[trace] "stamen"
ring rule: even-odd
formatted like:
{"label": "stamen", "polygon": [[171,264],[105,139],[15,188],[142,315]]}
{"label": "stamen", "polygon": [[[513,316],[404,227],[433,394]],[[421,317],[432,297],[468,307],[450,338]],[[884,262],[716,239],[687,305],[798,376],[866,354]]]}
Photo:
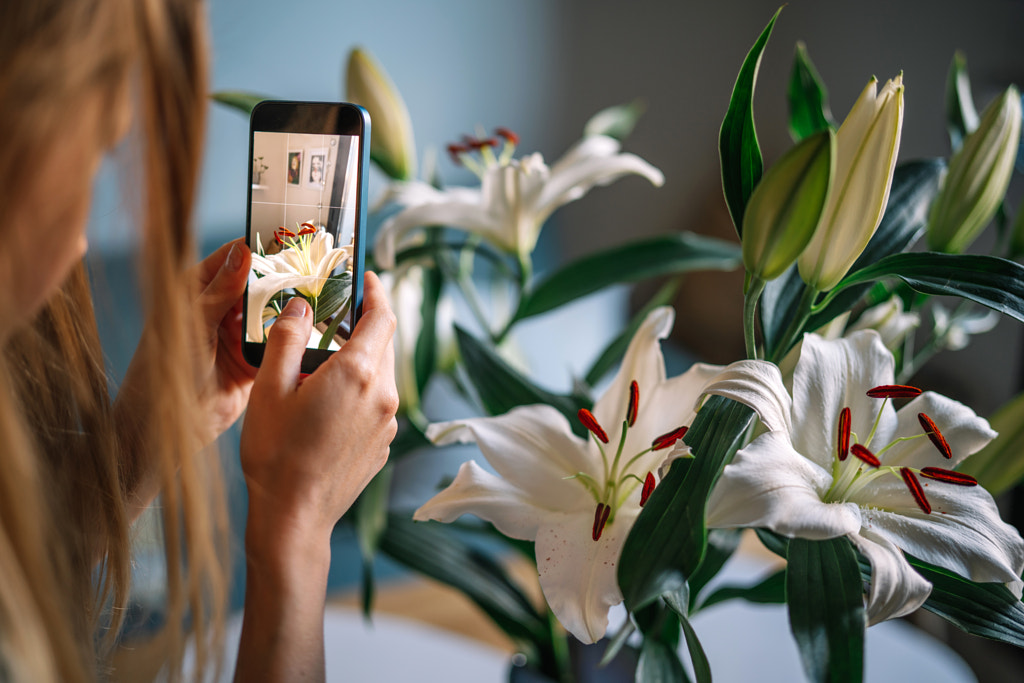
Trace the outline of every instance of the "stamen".
{"label": "stamen", "polygon": [[839,418],[838,432],[837,457],[840,462],[845,461],[849,453],[850,446],[851,424],[851,412],[849,407],[844,407],[841,412]]}
{"label": "stamen", "polygon": [[880,466],[880,460],[868,449],[860,444],[855,443],[850,448],[850,452],[859,459],[871,466],[876,468]]}
{"label": "stamen", "polygon": [[592,533],[592,538],[594,541],[598,541],[608,520],[611,511],[611,507],[603,503],[598,503],[596,508],[593,528]]}
{"label": "stamen", "polygon": [[637,416],[639,397],[639,391],[638,384],[634,379],[630,385],[630,395],[627,410],[626,420],[629,427],[634,426]]}
{"label": "stamen", "polygon": [[935,446],[946,459],[951,459],[952,455],[951,448],[932,419],[924,413],[919,413],[918,418],[924,432]]}
{"label": "stamen", "polygon": [[300,236],[308,234],[314,234],[318,231],[315,226],[308,222],[305,222],[300,225],[301,228],[298,234]]}
{"label": "stamen", "polygon": [[467,145],[474,150],[481,150],[485,148],[494,148],[498,146],[498,140],[494,138],[479,139],[475,138],[466,138],[465,140]]}
{"label": "stamen", "polygon": [[900,474],[920,509],[927,514],[930,514],[932,510],[930,503],[926,499],[924,492],[913,470],[908,467],[900,467]]}
{"label": "stamen", "polygon": [[646,503],[654,489],[656,485],[655,479],[652,473],[648,472],[644,481],[641,493],[640,506],[643,507]]}
{"label": "stamen", "polygon": [[870,389],[866,392],[867,396],[873,398],[913,398],[923,393],[922,390],[915,387],[904,385],[881,385]]}
{"label": "stamen", "polygon": [[520,140],[519,136],[508,128],[499,127],[495,129],[495,134],[514,146],[518,145]]}
{"label": "stamen", "polygon": [[279,244],[284,245],[285,243],[285,239],[293,239],[297,236],[295,233],[283,226],[282,226],[277,229],[274,232],[275,239]]}
{"label": "stamen", "polygon": [[606,432],[600,425],[595,417],[589,410],[583,408],[578,411],[578,418],[583,425],[597,438],[605,444],[609,443],[609,438]]}
{"label": "stamen", "polygon": [[453,162],[457,165],[462,165],[461,155],[469,152],[469,148],[467,146],[458,144],[448,144],[447,149],[448,153]]}
{"label": "stamen", "polygon": [[956,485],[972,487],[978,485],[977,479],[969,475],[955,471],[934,467],[926,467],[920,470],[920,474],[925,477]]}
{"label": "stamen", "polygon": [[652,450],[655,451],[664,449],[674,445],[676,441],[684,437],[688,430],[688,426],[682,426],[676,429],[659,436],[652,441]]}

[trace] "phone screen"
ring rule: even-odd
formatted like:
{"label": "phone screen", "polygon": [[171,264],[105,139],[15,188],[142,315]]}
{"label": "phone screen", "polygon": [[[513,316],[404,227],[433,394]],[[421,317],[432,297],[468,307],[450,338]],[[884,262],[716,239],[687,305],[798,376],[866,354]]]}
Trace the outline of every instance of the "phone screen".
{"label": "phone screen", "polygon": [[368,143],[368,119],[363,111],[353,105],[336,104],[265,102],[254,108],[250,136],[251,160],[247,241],[253,255],[246,296],[244,349],[248,360],[258,365],[268,334],[284,306],[293,297],[305,298],[312,310],[314,322],[303,363],[303,371],[310,371],[346,342],[360,311],[363,258],[361,232],[365,214],[365,171]]}

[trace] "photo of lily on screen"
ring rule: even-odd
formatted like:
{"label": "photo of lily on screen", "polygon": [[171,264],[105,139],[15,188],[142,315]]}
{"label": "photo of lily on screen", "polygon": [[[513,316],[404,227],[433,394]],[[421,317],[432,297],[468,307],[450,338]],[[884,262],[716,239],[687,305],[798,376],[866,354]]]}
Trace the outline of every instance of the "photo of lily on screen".
{"label": "photo of lily on screen", "polygon": [[[313,310],[314,325],[307,347],[335,350],[343,344],[352,326],[351,295],[357,189],[358,138],[354,136],[268,132],[256,131],[253,136],[254,157],[261,157],[266,167],[258,184],[252,184],[249,244],[252,254],[252,267],[248,278],[246,341],[262,343],[285,305],[292,297],[303,297]],[[317,178],[318,182],[295,183],[297,177]],[[294,169],[298,163],[306,168]]]}

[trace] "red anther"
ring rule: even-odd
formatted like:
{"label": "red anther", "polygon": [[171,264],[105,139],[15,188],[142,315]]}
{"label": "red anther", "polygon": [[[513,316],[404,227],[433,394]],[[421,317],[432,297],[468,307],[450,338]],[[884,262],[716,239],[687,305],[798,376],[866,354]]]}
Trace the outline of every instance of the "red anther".
{"label": "red anther", "polygon": [[916,476],[911,468],[907,467],[900,467],[900,474],[920,509],[927,514],[931,513],[932,509]]}
{"label": "red anther", "polygon": [[860,444],[853,444],[850,448],[850,452],[859,459],[871,466],[876,468],[880,466],[880,460],[868,449]]}
{"label": "red anther", "polygon": [[499,143],[496,138],[477,139],[475,138],[464,138],[465,143],[473,150],[479,150],[488,147],[497,147]]}
{"label": "red anther", "polygon": [[688,426],[683,426],[659,436],[652,441],[652,450],[656,451],[664,449],[674,445],[676,441],[684,437],[688,430]]}
{"label": "red anther", "polygon": [[868,397],[875,398],[913,398],[921,394],[922,390],[915,387],[903,385],[880,385],[868,390],[866,393]]}
{"label": "red anther", "polygon": [[629,427],[633,427],[637,418],[639,398],[639,391],[638,384],[634,379],[630,385],[630,394],[626,417],[627,423]]}
{"label": "red anther", "polygon": [[840,462],[844,461],[848,456],[850,447],[851,423],[851,413],[850,408],[846,407],[840,412],[838,430],[837,457]]}
{"label": "red anther", "polygon": [[604,443],[609,443],[608,435],[600,425],[595,417],[589,410],[583,408],[578,411],[578,418],[583,425],[597,438]]}
{"label": "red anther", "polygon": [[655,488],[656,484],[655,479],[652,473],[648,472],[644,481],[641,492],[640,505],[642,508],[646,503]]}
{"label": "red anther", "polygon": [[969,475],[955,471],[936,467],[926,467],[920,470],[920,474],[925,477],[956,485],[972,487],[978,485],[977,479]]}
{"label": "red anther", "polygon": [[280,226],[274,233],[276,241],[280,244],[284,244],[282,237],[295,239],[296,234],[283,226]]}
{"label": "red anther", "polygon": [[951,449],[948,443],[932,419],[924,413],[919,413],[918,418],[922,428],[931,441],[943,456],[947,459],[952,459],[952,454]]}
{"label": "red anther", "polygon": [[453,162],[458,165],[462,164],[460,156],[470,150],[467,146],[458,144],[448,144],[447,150]]}
{"label": "red anther", "polygon": [[317,232],[317,228],[309,222],[305,222],[300,225],[301,228],[298,234],[300,236],[308,234],[313,234]]}
{"label": "red anther", "polygon": [[495,129],[495,134],[514,146],[518,145],[520,139],[518,135],[509,129],[504,127],[499,127]]}
{"label": "red anther", "polygon": [[610,506],[599,502],[596,508],[593,528],[592,533],[592,539],[597,542],[600,538],[603,530],[607,523],[611,510]]}

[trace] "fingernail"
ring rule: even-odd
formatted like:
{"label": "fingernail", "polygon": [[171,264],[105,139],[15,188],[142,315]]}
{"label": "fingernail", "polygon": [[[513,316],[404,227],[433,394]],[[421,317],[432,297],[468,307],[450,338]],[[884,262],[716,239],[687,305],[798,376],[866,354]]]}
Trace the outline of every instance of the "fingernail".
{"label": "fingernail", "polygon": [[308,308],[308,305],[305,300],[300,297],[294,297],[288,301],[281,313],[281,317],[304,317]]}
{"label": "fingernail", "polygon": [[234,272],[238,270],[242,263],[242,255],[241,250],[242,248],[240,243],[235,243],[230,250],[225,263],[225,268],[230,272]]}

